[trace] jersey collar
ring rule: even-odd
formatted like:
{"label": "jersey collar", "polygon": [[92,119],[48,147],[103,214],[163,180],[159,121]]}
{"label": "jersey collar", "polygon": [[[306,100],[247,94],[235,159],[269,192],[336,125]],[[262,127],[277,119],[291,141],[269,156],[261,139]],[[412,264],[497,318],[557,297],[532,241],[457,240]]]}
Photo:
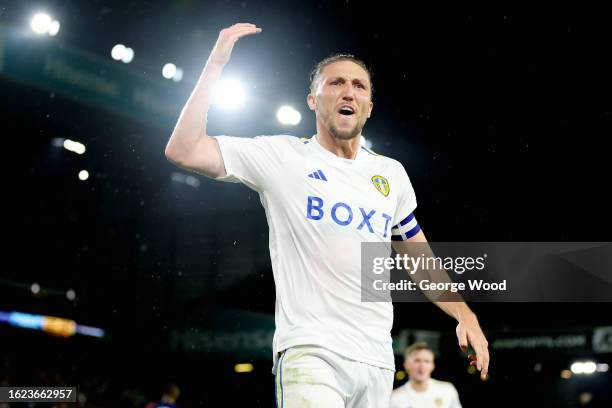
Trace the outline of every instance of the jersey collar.
{"label": "jersey collar", "polygon": [[348,159],[340,157],[333,153],[328,150],[319,143],[317,135],[315,134],[310,139],[311,143],[315,148],[318,151],[326,158],[331,161],[335,163],[340,163],[349,165],[353,165],[359,160],[362,155],[362,147],[360,146],[354,159]]}

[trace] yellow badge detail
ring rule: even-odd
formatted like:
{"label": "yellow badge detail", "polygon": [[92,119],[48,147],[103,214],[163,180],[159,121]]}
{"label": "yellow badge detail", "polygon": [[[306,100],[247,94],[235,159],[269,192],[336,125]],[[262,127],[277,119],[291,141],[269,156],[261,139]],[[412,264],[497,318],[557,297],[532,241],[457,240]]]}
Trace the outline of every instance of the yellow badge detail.
{"label": "yellow badge detail", "polygon": [[437,407],[441,407],[443,404],[443,399],[441,398],[435,398],[434,403]]}
{"label": "yellow badge detail", "polygon": [[386,197],[388,196],[390,189],[389,184],[386,178],[379,175],[376,175],[371,178],[372,182],[377,190]]}

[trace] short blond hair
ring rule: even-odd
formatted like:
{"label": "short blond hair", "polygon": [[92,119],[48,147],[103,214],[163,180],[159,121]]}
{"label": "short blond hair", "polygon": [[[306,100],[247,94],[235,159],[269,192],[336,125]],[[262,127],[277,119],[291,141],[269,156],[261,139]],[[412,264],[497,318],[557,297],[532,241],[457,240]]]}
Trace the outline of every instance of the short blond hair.
{"label": "short blond hair", "polygon": [[428,345],[427,343],[423,342],[416,342],[406,348],[404,355],[404,358],[407,359],[414,352],[420,351],[423,350],[427,350],[431,352],[434,356],[435,358],[435,354],[433,351]]}

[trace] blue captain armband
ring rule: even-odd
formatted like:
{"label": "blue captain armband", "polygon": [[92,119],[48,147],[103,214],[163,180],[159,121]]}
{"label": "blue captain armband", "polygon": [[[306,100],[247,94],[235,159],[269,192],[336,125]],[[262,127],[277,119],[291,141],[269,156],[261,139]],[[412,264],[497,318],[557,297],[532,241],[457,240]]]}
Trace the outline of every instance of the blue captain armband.
{"label": "blue captain armband", "polygon": [[409,239],[417,234],[421,229],[413,213],[411,213],[399,223],[397,225],[393,226],[391,230],[392,234],[391,241],[404,241]]}

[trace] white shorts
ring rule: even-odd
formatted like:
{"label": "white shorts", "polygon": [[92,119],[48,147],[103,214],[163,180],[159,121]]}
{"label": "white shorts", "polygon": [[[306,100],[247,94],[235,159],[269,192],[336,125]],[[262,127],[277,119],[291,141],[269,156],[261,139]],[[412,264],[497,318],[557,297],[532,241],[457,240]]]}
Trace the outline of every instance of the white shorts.
{"label": "white shorts", "polygon": [[320,408],[388,408],[393,387],[394,371],[345,358],[327,349],[316,346],[295,346],[281,353],[275,370],[277,408],[315,407]]}

